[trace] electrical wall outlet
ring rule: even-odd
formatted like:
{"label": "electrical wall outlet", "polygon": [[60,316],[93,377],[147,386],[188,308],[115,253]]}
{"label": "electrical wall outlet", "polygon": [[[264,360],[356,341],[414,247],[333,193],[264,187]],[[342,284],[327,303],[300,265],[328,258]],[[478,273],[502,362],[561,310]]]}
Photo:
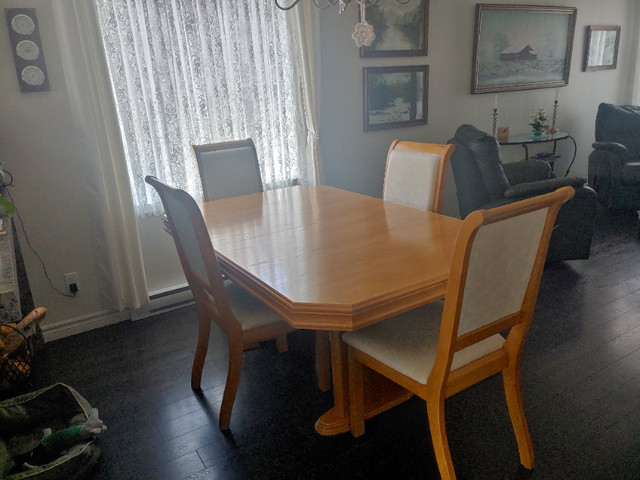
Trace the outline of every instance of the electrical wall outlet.
{"label": "electrical wall outlet", "polygon": [[78,275],[77,272],[70,272],[72,273],[68,273],[64,274],[65,281],[67,288],[68,291],[75,294],[79,289]]}

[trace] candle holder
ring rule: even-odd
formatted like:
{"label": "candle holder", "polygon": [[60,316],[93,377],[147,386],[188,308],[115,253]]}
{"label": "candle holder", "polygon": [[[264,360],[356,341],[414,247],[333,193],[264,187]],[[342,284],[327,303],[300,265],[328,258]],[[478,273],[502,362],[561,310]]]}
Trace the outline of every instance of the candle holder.
{"label": "candle holder", "polygon": [[552,125],[551,125],[549,133],[554,134],[558,132],[558,131],[555,126],[556,122],[557,112],[558,101],[557,98],[554,102],[552,118]]}
{"label": "candle holder", "polygon": [[498,112],[498,108],[494,106],[492,115],[493,117],[492,136],[495,137],[496,137],[497,120]]}

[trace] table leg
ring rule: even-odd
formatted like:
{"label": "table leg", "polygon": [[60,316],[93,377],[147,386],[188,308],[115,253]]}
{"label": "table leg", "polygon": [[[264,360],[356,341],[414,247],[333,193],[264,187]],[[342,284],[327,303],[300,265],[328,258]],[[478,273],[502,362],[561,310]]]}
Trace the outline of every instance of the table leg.
{"label": "table leg", "polygon": [[557,145],[557,139],[554,139],[553,144],[552,156],[551,157],[552,161],[550,162],[551,170],[554,171],[555,164],[555,160],[559,157],[556,157]]}
{"label": "table leg", "polygon": [[315,331],[315,346],[316,368],[316,372],[318,380],[318,388],[324,392],[328,391],[332,388],[331,371],[330,335],[328,331]]}
{"label": "table leg", "polygon": [[350,430],[349,416],[348,389],[348,361],[347,345],[340,339],[341,332],[335,332],[331,331],[330,338],[334,407],[319,418],[316,423],[316,431],[322,435],[333,435],[346,432]]}
{"label": "table leg", "polygon": [[[330,336],[331,342],[331,351],[333,382],[334,407],[320,417],[317,421],[315,426],[318,433],[326,436],[339,434],[350,431],[349,408],[348,361],[347,345],[341,339],[341,332],[331,332]],[[365,418],[370,418],[399,404],[411,398],[412,394],[405,389],[387,379],[376,372],[365,367],[364,377],[365,411]]]}

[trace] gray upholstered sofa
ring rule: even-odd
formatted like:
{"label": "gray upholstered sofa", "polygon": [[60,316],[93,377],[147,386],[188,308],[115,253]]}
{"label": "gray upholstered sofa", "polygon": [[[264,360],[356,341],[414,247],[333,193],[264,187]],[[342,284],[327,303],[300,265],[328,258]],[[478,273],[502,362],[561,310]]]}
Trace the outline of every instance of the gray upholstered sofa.
{"label": "gray upholstered sofa", "polygon": [[608,207],[615,208],[640,208],[640,106],[628,105],[619,106],[606,103],[600,103],[596,117],[594,149],[589,157],[588,176],[590,185],[597,191],[601,201]]}
{"label": "gray upholstered sofa", "polygon": [[577,177],[565,178],[556,178],[548,163],[540,160],[517,162],[502,164],[500,154],[500,146],[495,138],[469,125],[463,125],[458,128],[454,137],[448,141],[456,147],[450,160],[456,185],[460,215],[463,219],[473,210],[490,208],[549,192],[566,185],[574,187],[577,194],[563,206],[558,215],[553,231],[547,256],[547,262],[589,258],[594,225],[594,220],[598,202],[596,193],[586,185],[586,179]]}

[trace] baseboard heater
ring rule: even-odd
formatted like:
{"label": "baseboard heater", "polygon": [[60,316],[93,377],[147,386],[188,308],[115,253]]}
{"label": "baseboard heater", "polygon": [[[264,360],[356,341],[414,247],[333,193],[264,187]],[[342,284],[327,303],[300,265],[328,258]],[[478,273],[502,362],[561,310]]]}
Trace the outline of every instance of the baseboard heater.
{"label": "baseboard heater", "polygon": [[150,292],[150,302],[146,307],[139,309],[132,314],[132,320],[137,320],[164,313],[195,304],[193,296],[188,286],[184,285],[160,291]]}

